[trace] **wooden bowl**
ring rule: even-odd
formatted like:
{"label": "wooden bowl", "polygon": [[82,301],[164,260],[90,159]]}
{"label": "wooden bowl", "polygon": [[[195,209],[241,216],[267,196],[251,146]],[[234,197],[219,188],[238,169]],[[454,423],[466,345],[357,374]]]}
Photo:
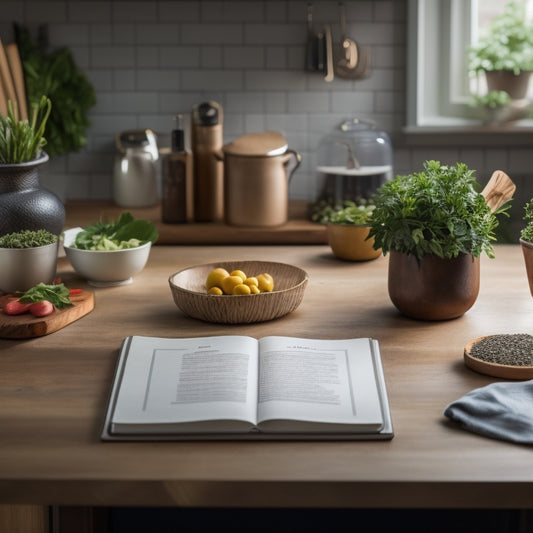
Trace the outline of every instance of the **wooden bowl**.
{"label": "wooden bowl", "polygon": [[[297,267],[282,263],[263,261],[233,261],[206,264],[190,267],[175,273],[169,277],[169,284],[175,302],[179,309],[191,317],[210,322],[226,324],[237,324],[261,322],[275,319],[293,312],[301,303],[308,280],[307,272]],[[208,295],[205,284],[208,274],[217,267],[225,268],[229,272],[238,269],[253,277],[262,273],[268,273],[274,278],[274,291],[250,295]]]}
{"label": "wooden bowl", "polygon": [[496,363],[483,360],[475,357],[471,354],[473,346],[477,343],[491,336],[484,336],[472,340],[468,342],[464,349],[464,362],[467,367],[477,372],[487,375],[506,379],[521,380],[533,379],[533,366],[516,366]]}

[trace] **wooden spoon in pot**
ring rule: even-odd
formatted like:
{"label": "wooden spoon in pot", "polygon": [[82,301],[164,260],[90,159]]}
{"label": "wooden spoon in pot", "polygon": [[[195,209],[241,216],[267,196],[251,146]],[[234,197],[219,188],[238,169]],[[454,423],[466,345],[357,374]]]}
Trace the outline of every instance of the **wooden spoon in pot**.
{"label": "wooden spoon in pot", "polygon": [[516,188],[516,186],[507,174],[500,170],[493,171],[493,173],[489,181],[481,192],[490,208],[492,213],[496,211],[503,205],[512,198]]}

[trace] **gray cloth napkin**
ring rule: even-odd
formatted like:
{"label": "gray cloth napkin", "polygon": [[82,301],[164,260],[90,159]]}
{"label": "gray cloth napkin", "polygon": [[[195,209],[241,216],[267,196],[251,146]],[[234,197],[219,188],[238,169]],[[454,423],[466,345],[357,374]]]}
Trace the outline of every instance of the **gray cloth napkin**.
{"label": "gray cloth napkin", "polygon": [[444,411],[444,415],[460,423],[464,429],[489,437],[525,444],[533,444],[533,380],[521,382],[503,382],[493,383],[469,392],[459,399],[449,404]]}

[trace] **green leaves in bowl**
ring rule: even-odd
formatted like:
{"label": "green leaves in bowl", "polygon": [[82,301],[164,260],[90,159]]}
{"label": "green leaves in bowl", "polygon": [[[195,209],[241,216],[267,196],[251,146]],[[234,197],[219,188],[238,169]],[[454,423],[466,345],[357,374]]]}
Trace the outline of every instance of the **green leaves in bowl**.
{"label": "green leaves in bowl", "polygon": [[77,235],[72,247],[77,249],[102,251],[111,250],[118,250],[138,247],[150,242],[155,243],[158,237],[158,231],[156,225],[151,221],[139,219],[135,219],[130,213],[126,212],[120,215],[118,220],[107,222],[99,221],[87,227]]}

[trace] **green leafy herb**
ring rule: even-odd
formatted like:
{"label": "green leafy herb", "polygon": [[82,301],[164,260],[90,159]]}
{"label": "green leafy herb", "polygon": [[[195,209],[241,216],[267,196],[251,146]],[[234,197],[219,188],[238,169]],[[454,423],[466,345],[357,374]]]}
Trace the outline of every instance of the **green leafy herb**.
{"label": "green leafy herb", "polygon": [[526,223],[525,227],[521,231],[521,238],[525,241],[533,243],[533,198],[525,204],[524,209],[525,213],[523,219]]}
{"label": "green leafy herb", "polygon": [[39,103],[33,103],[32,110],[33,108],[31,123],[27,120],[17,120],[15,113],[13,103],[10,99],[8,102],[8,116],[0,115],[0,163],[6,164],[15,163],[20,163],[32,160],[38,156],[42,148],[47,142],[44,136],[46,124],[51,112],[51,102],[46,96],[42,96]]}
{"label": "green leafy herb", "polygon": [[376,207],[372,215],[369,238],[374,237],[376,249],[380,247],[385,255],[391,250],[414,255],[419,259],[428,254],[434,254],[442,258],[453,258],[464,252],[479,257],[483,251],[490,257],[494,257],[493,243],[496,239],[494,231],[498,224],[496,215],[505,212],[509,205],[505,205],[496,213],[492,213],[483,196],[478,192],[479,185],[473,176],[474,171],[468,169],[466,164],[457,162],[455,166],[446,166],[437,161],[425,161],[424,171],[397,178],[381,186],[376,193]]}
{"label": "green leafy herb", "polygon": [[49,245],[57,242],[58,237],[44,229],[35,231],[31,230],[23,230],[19,232],[10,233],[0,237],[0,248],[29,248]]}
{"label": "green leafy herb", "polygon": [[40,283],[22,294],[19,300],[22,303],[34,303],[46,300],[51,302],[55,307],[60,309],[73,305],[69,296],[69,289],[64,284],[48,285]]}
{"label": "green leafy herb", "polygon": [[43,95],[47,95],[53,104],[53,108],[46,126],[47,152],[50,157],[54,157],[79,150],[86,145],[86,131],[90,125],[88,111],[96,102],[95,91],[88,79],[77,66],[69,49],[64,47],[49,51],[45,25],[39,27],[38,45],[33,44],[28,29],[14,23],[15,38],[22,61],[28,102],[33,103],[39,101]]}
{"label": "green leafy herb", "polygon": [[354,225],[368,225],[372,216],[372,212],[375,210],[375,205],[358,205],[350,201],[346,207],[334,213],[330,216],[330,222],[337,224]]}
{"label": "green leafy herb", "polygon": [[116,222],[112,221],[105,223],[101,221],[95,223],[87,227],[76,236],[75,242],[72,247],[80,249],[91,250],[113,250],[138,247],[149,242],[154,243],[158,237],[158,231],[156,226],[152,221],[135,219],[130,213],[126,212],[121,214]]}
{"label": "green leafy herb", "polygon": [[509,94],[505,91],[496,90],[498,91],[492,91],[486,94],[482,95],[473,95],[472,102],[472,106],[485,106],[493,109],[507,106],[511,102],[511,98]]}
{"label": "green leafy herb", "polygon": [[528,71],[533,70],[533,27],[527,15],[527,3],[523,0],[514,0],[507,3],[502,14],[491,21],[488,33],[480,38],[478,42],[469,48],[470,71],[475,72],[501,70],[508,70],[517,75],[523,70]]}
{"label": "green leafy herb", "polygon": [[330,222],[358,225],[367,224],[372,212],[374,208],[374,203],[372,199],[360,198],[356,200],[344,200],[341,206],[337,205],[332,201],[321,200],[312,206],[310,216],[311,221],[323,224]]}

